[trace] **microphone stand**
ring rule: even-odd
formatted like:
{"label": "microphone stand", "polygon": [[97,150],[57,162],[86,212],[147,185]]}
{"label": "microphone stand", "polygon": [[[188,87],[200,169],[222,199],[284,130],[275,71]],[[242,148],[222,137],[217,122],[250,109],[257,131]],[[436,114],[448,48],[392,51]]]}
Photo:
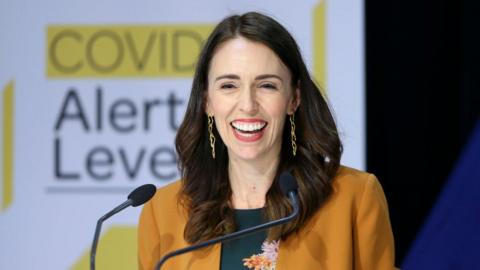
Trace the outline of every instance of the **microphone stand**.
{"label": "microphone stand", "polygon": [[97,222],[93,241],[91,249],[90,260],[90,268],[91,270],[95,270],[95,261],[96,251],[98,244],[99,237],[102,225],[103,222],[110,217],[133,204],[133,200],[132,199],[128,199],[128,200],[119,205],[109,212],[100,218]]}
{"label": "microphone stand", "polygon": [[137,188],[131,192],[128,196],[128,200],[119,205],[100,218],[97,222],[93,241],[90,254],[90,269],[95,270],[95,262],[96,252],[102,224],[105,220],[109,218],[115,214],[130,206],[136,207],[145,203],[153,197],[156,191],[156,187],[151,184],[146,184]]}
{"label": "microphone stand", "polygon": [[198,249],[208,246],[216,244],[220,242],[224,242],[239,238],[243,236],[267,229],[272,227],[286,223],[292,220],[298,216],[299,212],[299,208],[297,196],[295,191],[289,191],[288,196],[292,203],[293,211],[289,216],[262,224],[229,234],[212,239],[201,243],[173,251],[165,255],[157,264],[155,268],[156,270],[160,270],[162,265],[169,259],[176,256]]}

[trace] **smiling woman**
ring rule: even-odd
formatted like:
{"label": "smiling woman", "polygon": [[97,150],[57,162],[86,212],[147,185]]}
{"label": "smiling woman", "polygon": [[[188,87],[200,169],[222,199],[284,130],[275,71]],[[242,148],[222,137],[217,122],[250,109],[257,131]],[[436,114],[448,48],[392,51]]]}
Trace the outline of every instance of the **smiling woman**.
{"label": "smiling woman", "polygon": [[167,269],[393,269],[393,240],[386,201],[380,185],[373,175],[340,165],[342,147],[332,115],[326,101],[308,73],[296,43],[286,29],[273,19],[261,14],[252,12],[239,16],[232,16],[225,19],[216,27],[204,45],[198,61],[187,111],[177,134],[176,145],[182,179],[158,191],[155,196],[143,209],[139,225],[139,269],[151,269],[160,258],[171,251],[283,217],[291,212],[292,206],[279,189],[278,176],[284,171],[291,171],[298,185],[300,215],[292,222],[239,239],[171,259],[164,265]]}
{"label": "smiling woman", "polygon": [[[299,91],[291,82],[290,73],[288,69],[271,49],[259,42],[253,42],[241,36],[230,40],[220,45],[212,59],[208,77],[208,91],[206,105],[206,113],[215,117],[215,125],[223,142],[228,150],[228,155],[230,159],[246,161],[267,162],[261,166],[265,168],[271,167],[271,172],[275,172],[278,162],[271,162],[279,159],[282,139],[282,134],[286,115],[292,115],[298,106],[300,100]],[[264,179],[265,191],[270,187],[270,179]],[[231,177],[230,181],[237,181],[240,186],[245,180]],[[261,183],[256,180],[249,185],[255,186]],[[248,186],[241,189],[248,192]],[[238,207],[234,201],[234,207]],[[239,172],[234,172],[236,176]],[[244,193],[244,197],[249,195]]]}

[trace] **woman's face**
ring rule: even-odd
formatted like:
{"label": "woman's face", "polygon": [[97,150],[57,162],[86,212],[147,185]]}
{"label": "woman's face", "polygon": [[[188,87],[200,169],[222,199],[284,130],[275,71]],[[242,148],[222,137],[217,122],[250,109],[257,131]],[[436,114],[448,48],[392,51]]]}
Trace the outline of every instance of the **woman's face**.
{"label": "woman's face", "polygon": [[272,50],[263,44],[240,37],[225,42],[218,47],[212,59],[208,77],[208,91],[206,113],[214,116],[216,127],[224,143],[227,147],[230,159],[256,160],[260,158],[278,158],[281,147],[283,129],[287,115],[295,111],[299,103],[299,90],[291,87],[291,76],[289,70]]}

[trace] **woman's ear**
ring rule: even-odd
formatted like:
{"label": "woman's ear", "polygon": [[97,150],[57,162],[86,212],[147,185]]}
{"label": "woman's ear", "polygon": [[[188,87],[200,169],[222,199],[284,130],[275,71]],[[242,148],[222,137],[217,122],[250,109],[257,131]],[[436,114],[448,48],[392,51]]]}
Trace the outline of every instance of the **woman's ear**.
{"label": "woman's ear", "polygon": [[294,93],[291,104],[290,105],[289,112],[287,113],[292,114],[298,109],[298,108],[301,102],[300,91],[301,90],[297,87],[294,92]]}
{"label": "woman's ear", "polygon": [[210,115],[210,111],[211,111],[209,104],[208,99],[205,99],[205,113],[208,115]]}
{"label": "woman's ear", "polygon": [[213,115],[211,107],[210,102],[208,95],[208,91],[206,90],[203,92],[205,93],[204,96],[204,102],[205,106],[204,104],[205,113],[208,115]]}

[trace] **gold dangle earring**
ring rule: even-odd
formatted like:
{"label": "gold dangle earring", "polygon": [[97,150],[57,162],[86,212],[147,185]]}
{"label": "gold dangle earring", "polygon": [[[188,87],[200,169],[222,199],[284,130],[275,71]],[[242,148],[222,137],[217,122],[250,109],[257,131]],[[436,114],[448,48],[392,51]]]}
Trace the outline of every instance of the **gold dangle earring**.
{"label": "gold dangle earring", "polygon": [[213,116],[211,115],[207,115],[208,130],[209,134],[209,138],[211,150],[211,153],[214,160],[215,158],[215,137],[213,133]]}
{"label": "gold dangle earring", "polygon": [[291,140],[292,150],[293,156],[296,156],[297,146],[296,142],[295,125],[294,114],[293,112],[290,116],[291,132]]}

